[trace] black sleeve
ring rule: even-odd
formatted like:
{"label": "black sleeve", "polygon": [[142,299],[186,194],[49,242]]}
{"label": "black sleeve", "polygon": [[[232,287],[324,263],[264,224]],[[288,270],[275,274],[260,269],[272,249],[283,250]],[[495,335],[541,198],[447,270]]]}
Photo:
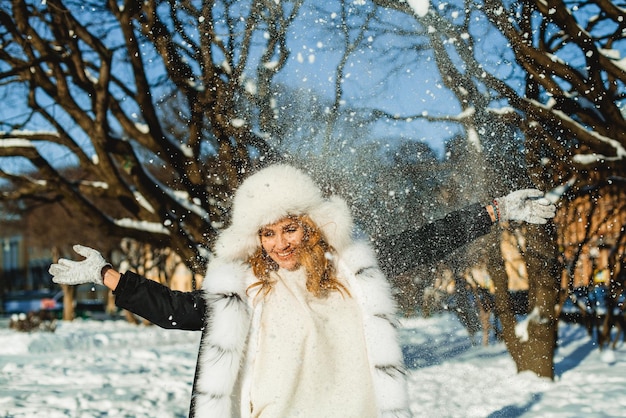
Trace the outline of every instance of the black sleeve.
{"label": "black sleeve", "polygon": [[189,330],[201,330],[204,325],[206,312],[206,303],[200,290],[189,292],[174,291],[161,284],[138,275],[132,272],[127,272],[122,275],[119,283],[114,292],[116,306],[128,310],[163,328]]}
{"label": "black sleeve", "polygon": [[484,206],[476,203],[465,208],[450,213],[443,218],[427,224],[417,229],[407,230],[397,235],[378,239],[375,245],[381,267],[385,274],[390,278],[413,269],[419,265],[438,261],[442,259],[452,251],[464,245],[489,232],[492,222],[490,217]]}

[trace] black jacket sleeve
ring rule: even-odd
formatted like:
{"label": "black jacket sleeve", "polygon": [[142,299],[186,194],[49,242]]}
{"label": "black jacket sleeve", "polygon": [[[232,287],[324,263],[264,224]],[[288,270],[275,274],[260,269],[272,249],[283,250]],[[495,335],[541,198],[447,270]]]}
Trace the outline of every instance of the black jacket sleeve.
{"label": "black jacket sleeve", "polygon": [[450,213],[443,218],[427,224],[417,229],[407,230],[397,235],[378,239],[375,245],[381,267],[385,274],[390,277],[409,271],[422,264],[431,263],[441,260],[452,251],[464,245],[489,232],[492,222],[490,217],[484,206],[477,203]]}
{"label": "black jacket sleeve", "polygon": [[207,306],[201,290],[189,292],[174,291],[161,284],[138,275],[132,272],[127,272],[122,275],[119,283],[114,292],[116,306],[128,310],[163,328],[189,330],[201,330],[204,325]]}

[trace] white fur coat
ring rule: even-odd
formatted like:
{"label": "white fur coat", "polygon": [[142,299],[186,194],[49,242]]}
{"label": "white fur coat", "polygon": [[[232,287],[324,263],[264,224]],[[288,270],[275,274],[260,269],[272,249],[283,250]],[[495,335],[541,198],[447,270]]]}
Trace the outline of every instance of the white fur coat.
{"label": "white fur coat", "polygon": [[[208,320],[204,329],[199,352],[190,413],[191,417],[247,417],[250,411],[240,406],[247,401],[245,377],[249,372],[246,368],[249,362],[247,348],[251,340],[256,338],[258,310],[263,308],[260,302],[254,308],[246,293],[247,287],[256,281],[249,268],[243,264],[216,260],[210,265],[203,287],[208,308]],[[351,294],[357,300],[362,311],[364,332],[379,413],[379,417],[410,417],[402,353],[397,340],[395,321],[396,306],[391,294],[390,286],[377,265],[375,255],[367,243],[354,243],[345,248],[338,256],[338,275],[346,280]]]}

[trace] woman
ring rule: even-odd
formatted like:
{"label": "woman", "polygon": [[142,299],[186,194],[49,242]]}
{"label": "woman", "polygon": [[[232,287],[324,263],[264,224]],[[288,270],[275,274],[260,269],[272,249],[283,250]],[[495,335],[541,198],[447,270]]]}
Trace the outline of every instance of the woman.
{"label": "woman", "polygon": [[[535,190],[516,191],[486,207],[474,205],[452,214],[417,231],[410,231],[378,242],[375,250],[368,242],[352,240],[353,219],[346,202],[338,197],[325,198],[310,177],[294,167],[278,164],[261,170],[245,180],[234,195],[231,225],[218,237],[201,291],[177,292],[130,272],[119,274],[94,249],[75,245],[75,251],[87,258],[79,262],[63,259],[49,268],[55,282],[69,284],[92,282],[103,284],[114,290],[117,306],[132,311],[162,327],[203,331],[193,389],[190,415],[201,417],[402,417],[410,416],[402,355],[397,339],[394,321],[396,310],[390,287],[377,263],[377,256],[386,271],[395,274],[413,267],[425,259],[440,258],[449,251],[487,232],[494,221],[515,219],[541,223],[554,216],[554,207]],[[424,234],[437,239],[422,239]]]}

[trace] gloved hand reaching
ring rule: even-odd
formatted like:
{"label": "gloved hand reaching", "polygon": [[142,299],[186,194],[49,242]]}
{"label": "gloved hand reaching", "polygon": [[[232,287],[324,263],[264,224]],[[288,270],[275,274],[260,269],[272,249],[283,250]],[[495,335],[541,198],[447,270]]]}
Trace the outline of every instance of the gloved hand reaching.
{"label": "gloved hand reaching", "polygon": [[85,258],[85,260],[79,261],[74,261],[62,258],[56,264],[52,264],[49,269],[49,273],[53,276],[53,282],[61,284],[74,285],[86,283],[90,283],[103,284],[102,273],[103,268],[110,265],[97,250],[81,245],[73,245],[74,251]]}
{"label": "gloved hand reaching", "polygon": [[494,210],[498,212],[497,220],[502,221],[511,220],[518,221],[523,221],[535,224],[544,224],[556,215],[556,208],[554,204],[547,199],[542,191],[535,189],[522,189],[510,193],[504,197],[496,198]]}

